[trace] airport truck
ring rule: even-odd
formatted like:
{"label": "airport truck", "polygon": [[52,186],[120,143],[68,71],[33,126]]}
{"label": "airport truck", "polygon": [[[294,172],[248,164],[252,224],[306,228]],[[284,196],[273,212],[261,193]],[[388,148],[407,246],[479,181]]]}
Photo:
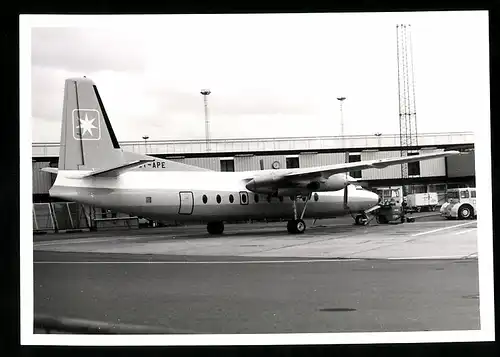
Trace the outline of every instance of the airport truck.
{"label": "airport truck", "polygon": [[445,217],[448,219],[473,219],[477,218],[476,193],[476,188],[458,188],[447,190],[446,195],[447,202],[442,205],[440,211],[441,216]]}
{"label": "airport truck", "polygon": [[408,194],[406,197],[407,209],[413,211],[419,212],[422,210],[435,211],[436,207],[438,204],[438,196],[437,192],[430,192],[428,193],[420,193]]}
{"label": "airport truck", "polygon": [[[380,198],[378,205],[375,206],[365,211],[365,217],[360,215],[355,218],[357,224],[367,225],[375,217],[378,224],[383,224],[411,222],[414,222],[414,217],[406,217],[406,208],[401,199],[402,195],[402,187],[388,187],[386,188],[380,188],[377,190]],[[365,219],[367,213],[373,214],[372,219]]]}

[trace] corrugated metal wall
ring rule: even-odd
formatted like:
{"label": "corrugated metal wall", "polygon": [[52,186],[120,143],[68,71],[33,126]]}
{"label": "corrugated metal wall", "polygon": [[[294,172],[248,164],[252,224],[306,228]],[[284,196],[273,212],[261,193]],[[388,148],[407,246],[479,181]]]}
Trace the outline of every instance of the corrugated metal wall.
{"label": "corrugated metal wall", "polygon": [[258,170],[260,169],[260,165],[259,160],[261,159],[257,156],[255,156],[239,157],[238,156],[234,158],[234,168],[236,172]]}
{"label": "corrugated metal wall", "polygon": [[[437,158],[439,159],[425,160],[420,162],[420,177],[425,177],[444,176],[446,175],[445,158]],[[436,153],[440,152],[444,152],[444,149],[424,149],[420,150],[420,154]]]}
{"label": "corrugated metal wall", "polygon": [[[260,169],[259,163],[261,158],[263,160],[264,164],[264,169],[272,169],[272,163],[277,160],[280,164],[280,168],[284,169],[285,167],[286,169],[286,155],[271,155],[269,156],[259,156],[257,160],[257,166],[253,169],[257,170]],[[300,162],[299,160],[299,164],[300,166]]]}
{"label": "corrugated metal wall", "polygon": [[304,168],[318,166],[322,166],[336,164],[344,162],[345,156],[343,153],[320,153],[318,154],[301,154],[299,160],[301,169]]}
{"label": "corrugated metal wall", "polygon": [[186,158],[184,161],[185,164],[196,166],[212,170],[219,171],[220,171],[220,160],[219,158],[215,158],[207,157],[206,158],[202,157],[203,158]]}
{"label": "corrugated metal wall", "polygon": [[49,190],[53,184],[55,180],[56,175],[51,174],[40,170],[41,168],[50,166],[50,162],[32,162],[32,184],[33,194],[47,194]]}

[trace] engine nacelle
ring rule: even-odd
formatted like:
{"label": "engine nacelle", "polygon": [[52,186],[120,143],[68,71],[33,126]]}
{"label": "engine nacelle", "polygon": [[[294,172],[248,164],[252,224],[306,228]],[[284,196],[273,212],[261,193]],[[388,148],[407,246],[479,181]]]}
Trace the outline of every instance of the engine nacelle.
{"label": "engine nacelle", "polygon": [[282,176],[278,176],[272,172],[265,175],[255,177],[246,184],[246,188],[252,192],[261,193],[274,193],[278,187],[278,184],[283,180]]}
{"label": "engine nacelle", "polygon": [[334,174],[328,178],[326,182],[320,184],[319,189],[318,187],[317,191],[336,191],[344,189],[344,188],[349,182],[349,176],[346,176],[346,174]]}

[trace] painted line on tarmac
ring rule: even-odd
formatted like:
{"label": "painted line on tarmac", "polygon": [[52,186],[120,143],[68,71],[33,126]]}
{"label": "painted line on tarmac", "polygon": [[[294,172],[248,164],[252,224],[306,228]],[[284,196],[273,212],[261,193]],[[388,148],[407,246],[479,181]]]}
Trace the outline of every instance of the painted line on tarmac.
{"label": "painted line on tarmac", "polygon": [[414,237],[428,234],[435,233],[441,231],[450,229],[464,226],[469,225],[474,223],[478,223],[476,221],[473,221],[469,222],[456,225],[450,226],[445,227],[436,229],[429,231],[417,233],[412,235],[412,237]]}
{"label": "painted line on tarmac", "polygon": [[315,259],[293,260],[253,260],[231,261],[35,261],[34,264],[272,264],[295,263],[318,263],[333,262],[356,261],[362,260],[364,259],[351,258],[339,259],[332,258],[334,259]]}
{"label": "painted line on tarmac", "polygon": [[470,229],[465,229],[465,230],[454,233],[454,235],[458,235],[466,233],[472,232],[478,228],[476,227],[474,227]]}
{"label": "painted line on tarmac", "polygon": [[467,255],[443,256],[430,256],[410,257],[395,257],[385,258],[388,260],[447,260],[468,259],[474,259],[472,258],[471,258],[474,253]]}

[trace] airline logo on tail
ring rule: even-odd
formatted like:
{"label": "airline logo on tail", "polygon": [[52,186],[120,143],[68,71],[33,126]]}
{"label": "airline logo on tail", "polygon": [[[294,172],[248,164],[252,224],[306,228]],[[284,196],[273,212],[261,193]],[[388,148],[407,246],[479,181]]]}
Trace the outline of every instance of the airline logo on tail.
{"label": "airline logo on tail", "polygon": [[93,109],[74,109],[72,113],[73,121],[73,136],[75,140],[100,140],[101,136],[100,114],[97,110]]}

